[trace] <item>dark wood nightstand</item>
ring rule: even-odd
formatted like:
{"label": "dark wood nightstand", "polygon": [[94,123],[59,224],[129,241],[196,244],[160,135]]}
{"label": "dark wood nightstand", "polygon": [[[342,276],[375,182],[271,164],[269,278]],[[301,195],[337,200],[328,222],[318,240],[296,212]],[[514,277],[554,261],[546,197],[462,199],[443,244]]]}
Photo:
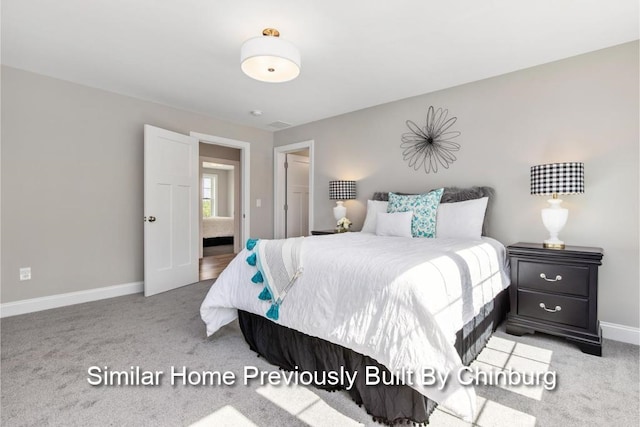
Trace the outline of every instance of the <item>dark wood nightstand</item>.
{"label": "dark wood nightstand", "polygon": [[336,234],[338,233],[335,229],[331,229],[329,230],[315,230],[311,231],[311,234],[314,235],[325,235]]}
{"label": "dark wood nightstand", "polygon": [[563,337],[577,344],[583,352],[601,357],[602,349],[602,339],[601,330],[597,316],[598,268],[604,253],[601,248],[567,246],[561,250],[544,248],[542,244],[524,243],[517,243],[507,248],[511,268],[510,311],[507,317],[506,330],[508,334],[521,335],[538,331]]}

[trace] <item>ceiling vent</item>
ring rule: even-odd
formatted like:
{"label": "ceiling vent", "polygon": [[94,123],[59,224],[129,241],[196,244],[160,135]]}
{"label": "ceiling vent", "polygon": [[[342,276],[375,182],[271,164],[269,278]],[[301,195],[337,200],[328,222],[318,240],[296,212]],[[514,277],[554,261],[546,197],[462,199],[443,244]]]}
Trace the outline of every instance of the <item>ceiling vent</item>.
{"label": "ceiling vent", "polygon": [[276,121],[271,123],[267,126],[277,129],[283,129],[293,126],[289,123],[288,123],[281,121]]}

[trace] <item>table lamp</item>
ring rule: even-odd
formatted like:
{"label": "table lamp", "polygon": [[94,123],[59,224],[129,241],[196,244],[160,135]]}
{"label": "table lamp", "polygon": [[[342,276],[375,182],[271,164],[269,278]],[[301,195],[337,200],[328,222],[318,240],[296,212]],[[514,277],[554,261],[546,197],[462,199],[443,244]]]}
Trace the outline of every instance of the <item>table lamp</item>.
{"label": "table lamp", "polygon": [[552,195],[552,199],[548,199],[550,206],[541,210],[541,214],[543,223],[551,235],[543,244],[544,248],[560,249],[564,249],[565,245],[563,241],[558,238],[558,235],[566,223],[568,216],[568,210],[561,207],[562,200],[558,198],[558,194],[575,194],[584,193],[584,164],[580,162],[566,162],[562,163],[556,163],[539,165],[531,167],[531,179],[530,183],[532,195]]}

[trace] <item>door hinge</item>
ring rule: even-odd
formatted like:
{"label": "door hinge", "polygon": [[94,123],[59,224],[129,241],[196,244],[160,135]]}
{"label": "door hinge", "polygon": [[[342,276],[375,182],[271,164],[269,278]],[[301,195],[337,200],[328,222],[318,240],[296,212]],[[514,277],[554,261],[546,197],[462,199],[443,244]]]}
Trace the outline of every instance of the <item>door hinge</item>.
{"label": "door hinge", "polygon": [[285,204],[284,207],[284,211],[288,211],[288,205]]}

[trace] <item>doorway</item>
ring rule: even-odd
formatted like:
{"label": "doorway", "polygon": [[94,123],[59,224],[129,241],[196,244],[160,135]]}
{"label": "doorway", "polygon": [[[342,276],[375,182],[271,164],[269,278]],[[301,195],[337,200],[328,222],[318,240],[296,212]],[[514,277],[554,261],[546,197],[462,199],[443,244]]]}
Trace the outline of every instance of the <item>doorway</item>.
{"label": "doorway", "polygon": [[227,154],[227,157],[235,157],[239,159],[240,154],[238,149],[228,149],[221,151],[219,146],[201,143],[200,152],[200,203],[201,257],[230,253],[239,253],[241,244],[239,236],[240,220],[239,216],[240,194],[240,181],[239,160],[224,158],[203,156],[202,154]]}
{"label": "doorway", "polygon": [[[250,229],[249,194],[250,172],[250,143],[194,132],[186,135],[144,124],[144,294],[149,296],[197,282],[202,270],[200,217],[201,203],[199,176],[199,143],[212,144],[239,150],[239,208],[233,213],[239,223],[236,227],[239,248],[249,235]],[[220,270],[219,266],[208,271],[216,277]],[[227,254],[228,262],[235,254]]]}
{"label": "doorway", "polygon": [[303,236],[309,235],[313,225],[313,140],[302,142],[274,148],[274,238],[283,238]]}
{"label": "doorway", "polygon": [[[199,142],[200,197],[196,208],[199,212],[200,219],[200,238],[199,242],[200,254],[200,280],[215,279],[241,249],[244,241],[249,234],[249,164],[250,160],[249,143],[235,140],[192,132],[191,136],[198,138]],[[205,225],[205,216],[209,218]]]}

